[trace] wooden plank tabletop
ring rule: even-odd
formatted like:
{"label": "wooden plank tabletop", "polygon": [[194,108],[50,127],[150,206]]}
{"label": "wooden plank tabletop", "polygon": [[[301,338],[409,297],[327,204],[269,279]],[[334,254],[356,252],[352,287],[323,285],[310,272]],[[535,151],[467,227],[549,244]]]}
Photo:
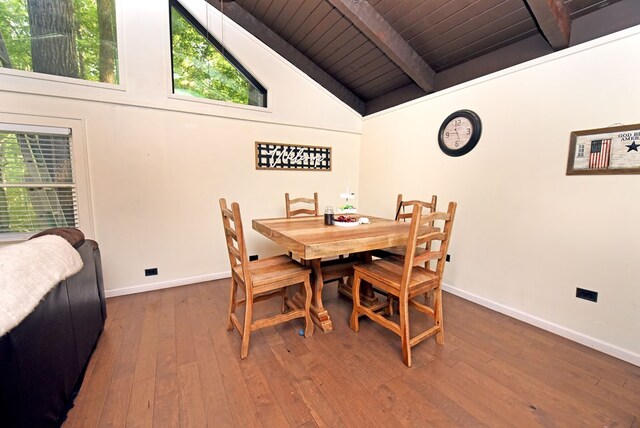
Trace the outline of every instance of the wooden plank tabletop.
{"label": "wooden plank tabletop", "polygon": [[[277,243],[287,250],[307,260],[336,256],[343,254],[355,253],[406,244],[407,236],[410,224],[402,222],[369,216],[370,224],[361,224],[354,227],[328,226],[324,225],[324,216],[311,216],[309,217],[258,219],[252,221],[253,229]],[[356,217],[364,217],[364,215],[356,215]]]}

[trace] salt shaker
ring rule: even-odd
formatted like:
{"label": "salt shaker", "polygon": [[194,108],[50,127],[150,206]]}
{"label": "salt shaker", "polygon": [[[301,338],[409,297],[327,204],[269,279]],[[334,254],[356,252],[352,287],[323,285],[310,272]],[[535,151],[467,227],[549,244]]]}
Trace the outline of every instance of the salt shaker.
{"label": "salt shaker", "polygon": [[333,225],[334,223],[333,211],[333,207],[328,205],[325,209],[324,216],[324,224],[327,225]]}

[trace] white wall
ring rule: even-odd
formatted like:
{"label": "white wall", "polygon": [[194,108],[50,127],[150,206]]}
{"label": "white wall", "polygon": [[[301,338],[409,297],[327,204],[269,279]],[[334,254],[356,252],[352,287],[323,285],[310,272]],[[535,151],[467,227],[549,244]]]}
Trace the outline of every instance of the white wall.
{"label": "white wall", "polygon": [[[217,200],[223,197],[240,203],[251,252],[266,255],[279,251],[275,245],[251,230],[251,218],[280,216],[284,214],[284,192],[300,196],[319,192],[321,204],[338,204],[338,195],[348,181],[357,188],[361,117],[225,18],[224,44],[269,90],[268,110],[206,101],[189,100],[171,95],[168,10],[166,1],[118,1],[123,82],[118,88],[4,69],[0,70],[0,120],[9,118],[28,123],[41,121],[74,128],[74,143],[86,151],[86,156],[76,159],[81,168],[88,168],[90,192],[81,197],[81,226],[88,236],[96,239],[101,247],[107,295],[113,295],[205,280],[228,275],[229,268]],[[333,147],[333,171],[327,172],[255,171],[254,141],[327,146]],[[208,15],[216,33],[220,35],[220,14],[212,8]],[[144,277],[144,268],[159,268],[159,276]],[[207,15],[203,2],[193,10],[205,19]]]}
{"label": "white wall", "polygon": [[[640,123],[640,26],[629,30],[491,75],[382,113],[364,119],[360,175],[360,207],[367,212],[392,216],[396,193],[423,199],[437,193],[442,210],[451,199],[459,202],[450,251],[452,260],[444,274],[449,290],[640,365],[640,272],[637,265],[640,254],[640,175],[565,176],[570,132],[614,125]],[[476,149],[461,158],[448,157],[439,150],[436,134],[443,119],[452,112],[467,107],[480,115],[484,132]],[[575,298],[576,286],[600,292],[597,304]]]}

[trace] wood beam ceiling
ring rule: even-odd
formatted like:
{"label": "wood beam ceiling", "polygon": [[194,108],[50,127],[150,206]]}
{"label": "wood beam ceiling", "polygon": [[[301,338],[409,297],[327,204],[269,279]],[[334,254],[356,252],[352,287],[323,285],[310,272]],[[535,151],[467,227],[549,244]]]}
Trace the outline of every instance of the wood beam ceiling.
{"label": "wood beam ceiling", "polygon": [[569,46],[571,31],[571,19],[563,0],[525,0],[539,28],[550,45],[556,50],[564,49]]}
{"label": "wood beam ceiling", "polygon": [[435,91],[435,72],[391,26],[367,1],[357,0],[326,0],[348,19],[401,69],[422,89],[427,93]]}
{"label": "wood beam ceiling", "polygon": [[[287,42],[235,2],[227,0],[222,0],[224,4],[224,14],[284,58],[310,77],[358,113],[364,116],[365,110],[365,102],[322,69],[293,46]],[[221,0],[205,0],[217,9],[221,11]]]}

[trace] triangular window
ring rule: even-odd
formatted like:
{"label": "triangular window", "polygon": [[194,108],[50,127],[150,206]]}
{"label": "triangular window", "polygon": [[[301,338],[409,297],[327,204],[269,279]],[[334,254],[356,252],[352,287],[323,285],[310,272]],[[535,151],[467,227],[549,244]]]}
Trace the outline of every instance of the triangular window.
{"label": "triangular window", "polygon": [[178,94],[248,105],[266,107],[266,90],[227,50],[219,41],[212,36],[200,22],[196,19],[176,0],[170,0],[172,59],[173,93]]}

